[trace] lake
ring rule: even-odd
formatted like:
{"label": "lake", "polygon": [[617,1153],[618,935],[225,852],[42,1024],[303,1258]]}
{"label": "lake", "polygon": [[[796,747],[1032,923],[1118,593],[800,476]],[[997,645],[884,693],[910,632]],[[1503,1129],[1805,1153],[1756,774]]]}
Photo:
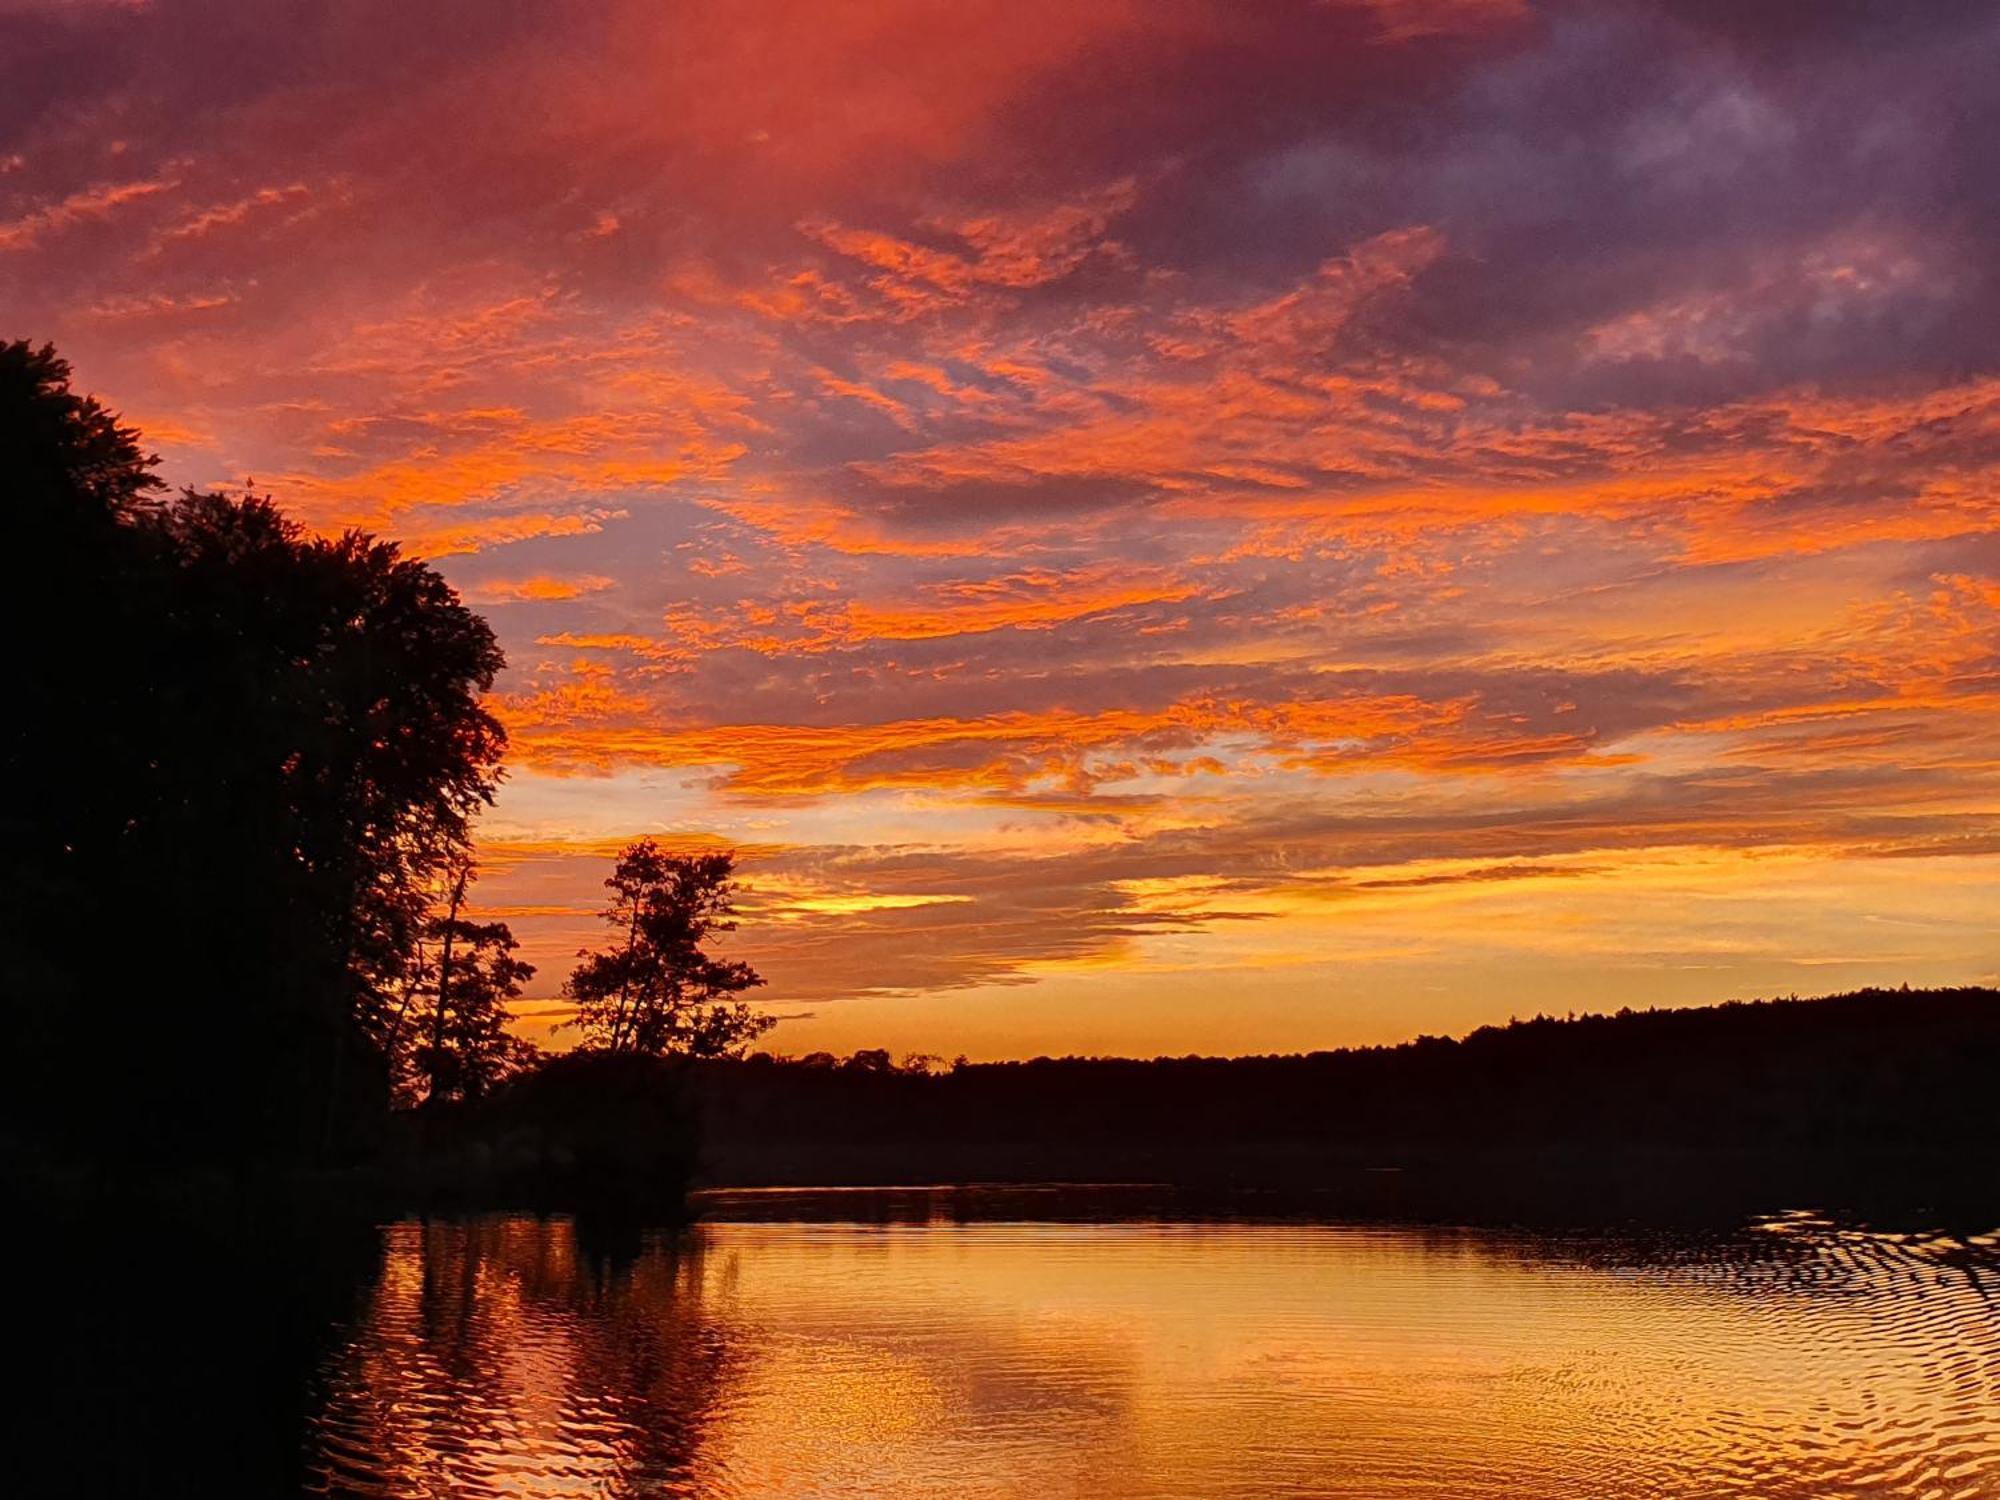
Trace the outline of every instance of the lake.
{"label": "lake", "polygon": [[2000,1237],[1880,1233],[1797,1212],[1714,1231],[1534,1233],[1322,1222],[1239,1203],[1232,1218],[1154,1194],[1066,1191],[779,1192],[712,1195],[697,1229],[593,1245],[566,1220],[505,1216],[388,1224],[345,1314],[333,1320],[304,1388],[308,1483],[325,1494],[390,1496],[1215,1497],[1250,1496],[2000,1496]]}

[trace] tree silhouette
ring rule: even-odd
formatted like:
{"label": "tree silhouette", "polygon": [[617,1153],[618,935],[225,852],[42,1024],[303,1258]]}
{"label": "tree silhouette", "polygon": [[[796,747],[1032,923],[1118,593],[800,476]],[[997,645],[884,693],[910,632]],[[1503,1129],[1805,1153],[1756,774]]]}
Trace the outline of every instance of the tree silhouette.
{"label": "tree silhouette", "polygon": [[0,819],[0,979],[16,1036],[39,1064],[7,1103],[23,1122],[59,1122],[65,1148],[170,1155],[305,1154],[366,1129],[388,1097],[385,1030],[410,984],[432,891],[467,855],[472,815],[492,797],[505,733],[480,703],[503,660],[490,630],[431,568],[362,533],[317,537],[290,521],[268,500],[188,492],[166,499],[135,434],[69,384],[70,369],[50,348],[0,344],[0,491],[16,567],[4,603],[13,640],[33,642],[0,745],[10,795]]}
{"label": "tree silhouette", "polygon": [[139,436],[95,400],[70,390],[71,368],[48,343],[37,349],[25,340],[0,344],[0,447],[15,524],[53,530],[86,531],[104,522],[125,522],[156,508],[164,485],[151,471],[158,460],[139,449]]}
{"label": "tree silhouette", "polygon": [[714,933],[734,930],[733,854],[670,855],[650,839],[639,839],[624,850],[606,884],[613,897],[603,916],[619,936],[618,945],[605,953],[584,952],[564,991],[578,1005],[573,1024],[583,1029],[589,1045],[612,1052],[707,1057],[733,1054],[775,1023],[730,998],[764,982],[747,963],[713,959],[702,947]]}
{"label": "tree silhouette", "polygon": [[534,974],[535,966],[513,957],[519,947],[506,922],[473,922],[463,915],[467,889],[474,871],[467,862],[454,875],[444,909],[427,927],[428,950],[438,955],[428,985],[432,1009],[426,1036],[408,1049],[407,1069],[427,1083],[425,1102],[434,1105],[451,1101],[468,1102],[484,1097],[494,1085],[533,1060],[536,1049],[508,1033],[509,1002],[520,995],[522,983]]}
{"label": "tree silhouette", "polygon": [[108,783],[129,786],[146,770],[144,699],[137,686],[157,655],[143,625],[161,606],[161,545],[139,522],[157,514],[162,484],[134,434],[94,400],[71,391],[69,366],[48,346],[0,343],[0,494],[13,568],[0,596],[0,615],[10,639],[25,646],[10,663],[10,707],[0,721],[0,757],[11,793],[0,801],[0,917],[7,941],[0,943],[0,981],[10,1007],[9,1029],[33,1048],[55,1007],[69,1004],[86,972],[79,947],[97,903],[90,898],[112,867],[124,820],[102,789]]}

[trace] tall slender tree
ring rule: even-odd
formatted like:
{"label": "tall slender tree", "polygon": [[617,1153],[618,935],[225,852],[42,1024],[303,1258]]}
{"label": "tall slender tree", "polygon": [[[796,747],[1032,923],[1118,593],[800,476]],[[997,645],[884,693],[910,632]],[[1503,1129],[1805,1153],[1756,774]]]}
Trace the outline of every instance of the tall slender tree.
{"label": "tall slender tree", "polygon": [[473,868],[468,861],[453,875],[444,907],[427,929],[437,959],[431,984],[432,1010],[427,1038],[410,1050],[409,1071],[426,1082],[425,1104],[476,1100],[534,1056],[535,1049],[509,1033],[509,1002],[519,997],[523,983],[536,972],[535,966],[515,957],[519,946],[506,922],[474,922],[463,915]]}

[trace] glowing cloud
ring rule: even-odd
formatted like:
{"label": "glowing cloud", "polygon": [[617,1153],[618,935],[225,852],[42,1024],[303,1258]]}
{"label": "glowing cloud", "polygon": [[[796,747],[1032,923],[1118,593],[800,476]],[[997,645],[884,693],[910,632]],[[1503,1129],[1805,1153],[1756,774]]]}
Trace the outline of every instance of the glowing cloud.
{"label": "glowing cloud", "polygon": [[377,528],[442,566],[503,634],[513,773],[488,826],[486,895],[528,939],[542,1028],[620,840],[643,831],[746,850],[743,948],[769,971],[779,1046],[1014,1051],[1322,1046],[1563,1008],[1896,980],[1991,980],[2000,872],[2000,196],[1991,149],[2000,22],[1978,7],[1725,7],[1652,0],[1592,12],[1515,0],[803,5],[407,6],[340,0],[276,21],[249,0],[206,6],[15,7],[0,23],[17,88],[0,111],[0,304],[148,431],[172,482],[267,490],[313,526]]}

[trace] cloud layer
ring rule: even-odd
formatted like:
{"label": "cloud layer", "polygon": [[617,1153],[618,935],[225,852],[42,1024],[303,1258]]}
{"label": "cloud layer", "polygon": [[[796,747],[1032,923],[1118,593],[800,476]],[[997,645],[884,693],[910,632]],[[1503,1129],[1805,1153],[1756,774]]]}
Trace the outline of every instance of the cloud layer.
{"label": "cloud layer", "polygon": [[486,900],[528,937],[549,995],[590,925],[607,848],[640,831],[741,845],[749,883],[743,949],[767,969],[785,1047],[890,1045],[979,1053],[1311,1046],[1468,1024],[1525,1010],[1994,974],[2000,894],[2000,222],[2000,27],[1988,6],[1333,0],[1310,4],[436,5],[155,2],[0,9],[0,300],[150,434],[177,482],[256,484],[317,525],[379,528],[440,563],[503,633],[515,772],[490,826]]}

